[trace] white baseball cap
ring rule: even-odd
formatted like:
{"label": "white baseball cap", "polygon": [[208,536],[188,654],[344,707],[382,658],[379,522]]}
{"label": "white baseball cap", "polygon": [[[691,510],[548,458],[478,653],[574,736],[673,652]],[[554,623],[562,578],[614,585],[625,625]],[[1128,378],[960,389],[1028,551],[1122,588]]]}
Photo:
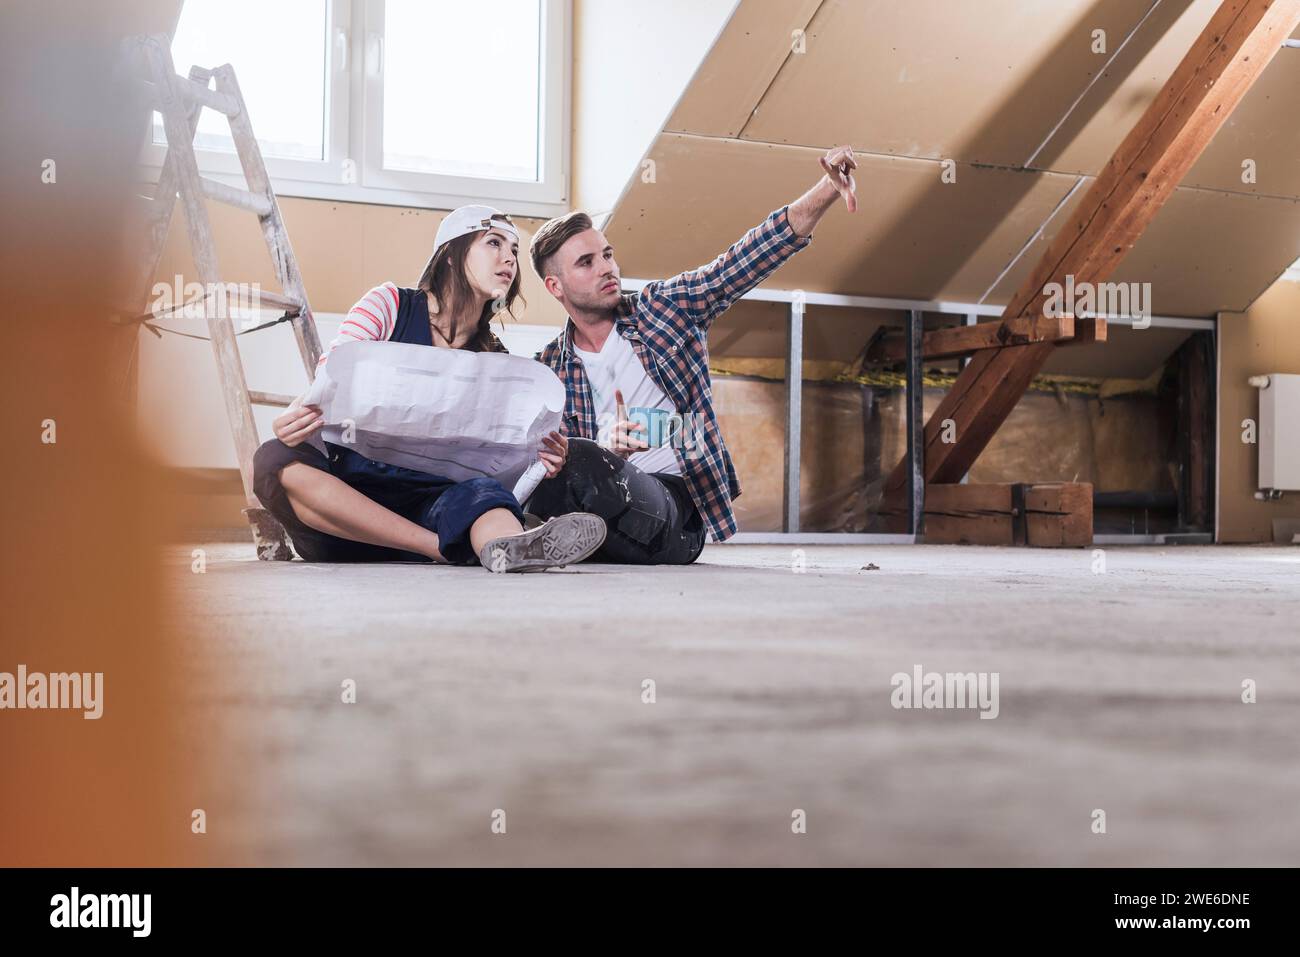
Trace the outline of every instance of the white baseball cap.
{"label": "white baseball cap", "polygon": [[446,243],[461,236],[475,232],[496,229],[513,236],[517,242],[519,237],[517,229],[514,224],[507,221],[493,220],[492,216],[505,216],[500,210],[484,205],[466,205],[451,211],[443,220],[436,233],[433,250],[434,254]]}

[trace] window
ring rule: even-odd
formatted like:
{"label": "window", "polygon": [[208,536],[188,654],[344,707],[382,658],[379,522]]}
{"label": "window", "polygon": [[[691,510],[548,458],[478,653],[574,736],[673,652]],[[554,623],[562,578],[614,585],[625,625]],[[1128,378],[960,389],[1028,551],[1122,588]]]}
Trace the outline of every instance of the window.
{"label": "window", "polygon": [[[185,0],[171,51],[177,72],[186,76],[191,66],[233,66],[277,194],[440,208],[481,201],[520,215],[550,216],[567,209],[568,72],[570,0],[495,0],[486,4],[457,0]],[[225,116],[204,110],[195,140],[201,170],[212,178],[243,186]],[[151,163],[161,165],[165,141],[160,118],[155,116]]]}
{"label": "window", "polygon": [[[541,24],[537,0],[495,0],[490,4],[436,3],[391,0],[385,5],[382,158],[385,169],[536,181],[539,169],[540,119],[539,82]],[[492,30],[484,14],[513,25],[509,30]],[[435,116],[436,122],[423,122],[418,118]]]}
{"label": "window", "polygon": [[[201,0],[184,4],[171,52],[178,73],[186,76],[193,65],[210,66],[231,62],[257,131],[264,156],[325,161],[327,0],[285,0],[271,5],[255,0],[224,0],[218,9]],[[234,153],[227,120],[213,110],[203,110],[195,139],[196,147]],[[160,117],[155,116],[155,143],[165,143]],[[301,65],[300,69],[284,70],[285,62]],[[248,30],[249,23],[259,23],[258,30]]]}

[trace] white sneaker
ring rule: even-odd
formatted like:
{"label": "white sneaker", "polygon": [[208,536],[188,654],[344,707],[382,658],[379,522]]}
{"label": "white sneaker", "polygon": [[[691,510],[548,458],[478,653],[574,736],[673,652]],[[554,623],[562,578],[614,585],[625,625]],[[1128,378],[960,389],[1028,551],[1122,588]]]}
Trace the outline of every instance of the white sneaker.
{"label": "white sneaker", "polygon": [[537,527],[515,535],[505,536],[492,540],[485,545],[480,555],[482,566],[495,573],[538,571],[553,567],[562,567],[582,561],[597,552],[606,537],[606,526],[604,520],[596,515],[574,512],[555,517]]}

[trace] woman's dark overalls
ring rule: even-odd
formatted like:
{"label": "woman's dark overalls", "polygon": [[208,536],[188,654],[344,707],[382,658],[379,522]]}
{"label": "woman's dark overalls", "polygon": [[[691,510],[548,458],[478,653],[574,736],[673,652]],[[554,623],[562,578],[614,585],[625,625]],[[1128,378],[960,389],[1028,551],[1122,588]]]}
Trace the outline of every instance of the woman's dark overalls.
{"label": "woman's dark overalls", "polygon": [[[291,448],[275,437],[260,446],[254,457],[254,491],[260,501],[283,525],[301,559],[314,562],[429,562],[428,558],[415,553],[348,540],[312,528],[299,520],[280,482],[280,469],[297,462],[332,474],[377,503],[438,535],[440,551],[447,561],[457,564],[475,564],[478,560],[469,541],[469,530],[475,521],[490,509],[507,508],[523,523],[523,512],[512,493],[493,478],[477,478],[461,482],[375,461],[347,447],[327,442],[328,458],[305,442]],[[399,288],[399,308],[394,330],[389,341],[432,346],[427,297],[423,290]]]}

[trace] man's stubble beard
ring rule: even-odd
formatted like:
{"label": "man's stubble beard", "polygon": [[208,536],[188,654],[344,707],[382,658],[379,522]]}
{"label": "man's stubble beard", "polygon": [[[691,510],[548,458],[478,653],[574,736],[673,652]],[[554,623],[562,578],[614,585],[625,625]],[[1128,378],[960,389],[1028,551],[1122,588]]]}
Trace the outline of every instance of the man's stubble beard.
{"label": "man's stubble beard", "polygon": [[613,312],[621,298],[621,290],[606,297],[600,294],[594,294],[590,297],[584,296],[570,296],[570,301],[573,306],[587,314],[608,314]]}

